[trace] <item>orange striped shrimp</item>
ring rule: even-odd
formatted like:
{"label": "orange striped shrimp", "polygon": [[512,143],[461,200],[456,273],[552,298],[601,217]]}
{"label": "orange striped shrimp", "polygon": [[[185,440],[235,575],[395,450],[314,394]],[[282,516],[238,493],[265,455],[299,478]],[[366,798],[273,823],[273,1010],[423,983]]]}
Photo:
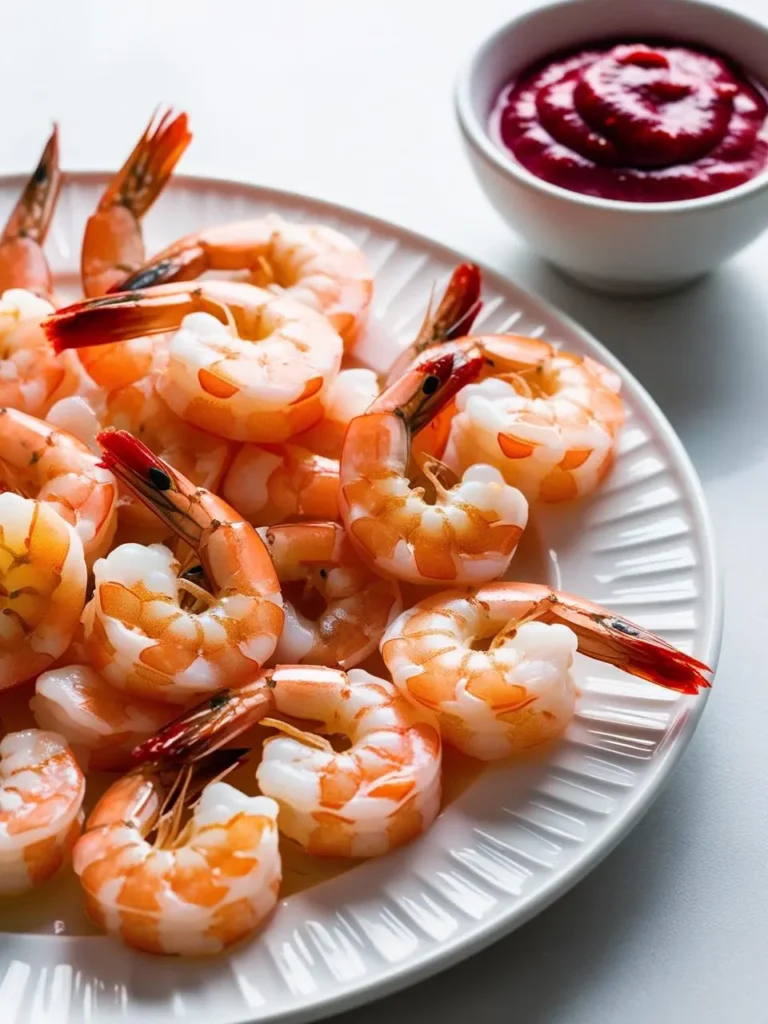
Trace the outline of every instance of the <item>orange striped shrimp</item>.
{"label": "orange striped shrimp", "polygon": [[[101,421],[104,426],[128,431],[139,439],[157,456],[198,487],[218,493],[223,474],[233,458],[235,447],[233,443],[187,424],[163,402],[157,391],[158,371],[152,371],[147,377],[107,394],[102,401]],[[125,536],[161,539],[168,536],[168,530],[152,509],[123,487],[120,503],[119,520]]]}
{"label": "orange striped shrimp", "polygon": [[0,689],[7,689],[36,676],[50,667],[65,652],[77,629],[85,601],[87,572],[82,543],[74,529],[47,502],[28,499],[11,492],[0,493]]}
{"label": "orange striped shrimp", "polygon": [[28,290],[15,288],[4,291],[0,299],[0,406],[22,410],[36,416],[45,416],[50,407],[60,399],[83,390],[86,383],[82,369],[73,353],[68,352],[56,353],[45,334],[40,322],[54,312],[52,304]]}
{"label": "orange striped shrimp", "polygon": [[240,512],[243,517],[256,526],[279,524],[288,519],[301,518],[334,520],[339,518],[339,460],[322,457],[303,447],[288,442],[283,444],[263,445],[243,444],[236,453],[224,475],[219,489],[222,497]]}
{"label": "orange striped shrimp", "polygon": [[167,365],[158,380],[158,392],[171,409],[188,422],[215,435],[232,440],[273,443],[284,441],[321,419],[323,391],[339,370],[342,348],[340,337],[323,316],[289,299],[242,282],[212,280],[193,285],[182,283],[163,285],[144,292],[123,293],[77,303],[49,317],[43,327],[57,350],[116,341],[179,329],[170,342]]}
{"label": "orange striped shrimp", "polygon": [[267,739],[257,773],[259,789],[279,803],[279,829],[314,856],[369,857],[381,855],[416,838],[431,825],[439,810],[441,795],[441,744],[435,716],[402,697],[392,683],[355,668],[350,672],[314,666],[279,666],[238,691],[226,690],[179,718],[135,751],[136,758],[162,756],[195,762],[259,721],[281,728],[281,724],[264,718],[269,711],[314,721],[323,733],[344,735],[350,742],[349,749],[339,753],[317,736],[283,725],[288,735]]}
{"label": "orange striped shrimp", "polygon": [[[338,666],[346,669],[358,664],[375,650],[389,622],[400,612],[402,605],[398,583],[376,575],[360,560],[341,526],[332,522],[307,522],[274,526],[260,531],[272,558],[283,590],[285,622],[274,656],[278,662]],[[323,611],[313,606],[315,598],[325,603]]]}
{"label": "orange striped shrimp", "polygon": [[29,703],[39,728],[57,732],[67,740],[81,764],[90,770],[103,771],[124,771],[132,767],[131,752],[136,745],[150,737],[174,717],[176,709],[166,704],[133,698],[112,686],[89,664],[65,664],[40,674],[35,682],[35,695]]}
{"label": "orange striped shrimp", "polygon": [[[91,813],[73,852],[73,864],[85,894],[87,913],[103,931],[132,947],[152,953],[196,956],[215,954],[253,931],[275,906],[282,876],[276,822],[278,808],[274,801],[264,796],[248,797],[223,781],[206,782],[208,776],[220,774],[221,760],[215,756],[211,763],[181,772],[143,765],[112,785]],[[192,816],[182,830],[180,823],[185,810],[192,807]]]}
{"label": "orange striped shrimp", "polygon": [[374,371],[364,368],[342,369],[330,383],[323,397],[323,418],[313,426],[295,437],[295,443],[322,457],[337,460],[340,456],[346,431],[350,421],[356,416],[363,414],[380,393],[379,378]]}
{"label": "orange striped shrimp", "polygon": [[[431,299],[416,338],[403,349],[383,379],[372,370],[358,367],[341,370],[323,396],[323,420],[295,438],[297,443],[322,456],[335,459],[340,457],[347,428],[352,419],[365,413],[384,387],[395,382],[427,348],[438,343],[459,338],[468,333],[482,305],[480,300],[481,280],[479,268],[471,264],[463,264],[455,269],[437,306],[433,312]],[[448,438],[451,419],[455,410],[452,403],[425,426],[415,442],[414,455],[423,452],[440,457]]]}
{"label": "orange striped shrimp", "polygon": [[326,226],[290,223],[275,214],[261,219],[237,222],[212,228],[187,236],[168,246],[122,284],[122,290],[139,290],[165,282],[190,281],[206,271],[247,271],[250,282],[277,294],[284,294],[324,315],[343,338],[346,348],[352,345],[365,325],[373,291],[373,276],[364,253],[344,235]]}
{"label": "orange striped shrimp", "polygon": [[[157,371],[153,370],[144,378],[103,395],[90,397],[74,396],[60,400],[49,410],[47,421],[58,429],[68,431],[93,450],[101,452],[96,437],[105,426],[125,430],[137,437],[160,458],[167,462],[196,485],[212,491],[218,491],[223,475],[233,456],[233,444],[190,426],[168,408],[157,393],[155,386]],[[120,488],[118,515],[121,538],[145,542],[167,539],[171,533],[152,510],[125,488]]]}
{"label": "orange striped shrimp", "polygon": [[27,496],[45,501],[74,528],[82,543],[87,564],[106,553],[113,539],[117,525],[117,484],[113,474],[100,465],[98,457],[76,437],[45,422],[11,408],[0,409],[0,484]]}
{"label": "orange striped shrimp", "polygon": [[618,375],[591,358],[561,351],[542,339],[508,335],[472,337],[493,367],[494,376],[466,387],[456,398],[457,413],[454,417],[445,460],[455,470],[475,464],[479,458],[496,467],[508,482],[519,488],[530,501],[556,502],[584,496],[596,488],[612,466],[617,438],[625,417]]}
{"label": "orange striped shrimp", "polygon": [[79,835],[83,817],[81,809],[85,791],[85,780],[76,760],[63,739],[54,733],[32,729],[6,735],[0,743],[0,896],[18,895],[38,886],[54,875],[69,857],[73,844]]}
{"label": "orange striped shrimp", "polygon": [[584,599],[540,585],[523,583],[493,583],[470,592],[448,591],[429,597],[402,613],[390,626],[381,642],[381,653],[396,685],[411,700],[437,714],[444,739],[467,754],[486,760],[504,757],[562,734],[574,714],[576,692],[570,670],[576,650],[591,658],[614,665],[630,674],[682,693],[693,693],[710,685],[703,673],[710,669],[638,625]]}
{"label": "orange striped shrimp", "polygon": [[[194,550],[212,594],[190,579],[179,577],[180,566],[169,549],[162,545],[122,544],[94,565],[95,592],[84,613],[85,641],[91,664],[112,685],[136,697],[170,703],[188,703],[192,698],[227,685],[238,686],[250,681],[273,652],[284,622],[279,583],[270,556],[257,532],[218,496],[195,486],[125,431],[107,431],[98,436],[104,451],[104,464]],[[200,611],[183,609],[180,598],[187,592],[203,604]]]}
{"label": "orange striped shrimp", "polygon": [[519,491],[504,482],[499,470],[487,465],[475,465],[465,471],[463,478],[447,488],[439,479],[443,469],[435,460],[424,459],[421,470],[434,491],[434,502],[428,502],[424,487],[413,487],[408,475],[411,436],[441,410],[465,384],[478,375],[484,363],[481,353],[471,343],[451,342],[424,351],[404,376],[385,390],[364,415],[354,418],[347,432],[340,462],[340,511],[345,528],[359,552],[377,573],[418,584],[435,584],[441,582],[478,583],[499,577],[506,571],[527,521],[527,504]]}

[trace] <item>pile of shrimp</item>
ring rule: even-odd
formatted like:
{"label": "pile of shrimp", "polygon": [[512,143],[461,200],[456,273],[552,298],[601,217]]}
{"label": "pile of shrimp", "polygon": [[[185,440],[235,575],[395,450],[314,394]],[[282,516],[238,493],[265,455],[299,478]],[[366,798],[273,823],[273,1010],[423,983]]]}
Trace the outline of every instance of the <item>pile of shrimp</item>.
{"label": "pile of shrimp", "polygon": [[[371,315],[375,278],[359,246],[329,226],[290,223],[276,214],[189,234],[148,259],[141,226],[191,140],[186,115],[153,117],[85,225],[81,257],[82,299],[61,308],[43,249],[62,183],[56,127],[0,238],[0,689],[19,687],[37,727],[7,734],[0,744],[0,892],[13,896],[74,869],[90,916],[103,931],[134,947],[158,954],[212,955],[252,932],[275,910],[282,882],[281,842],[297,845],[312,857],[378,857],[422,835],[441,812],[444,743],[479,761],[507,758],[564,734],[579,697],[571,671],[576,651],[683,694],[708,686],[707,667],[646,630],[584,599],[543,585],[509,582],[531,505],[587,499],[609,474],[624,416],[618,377],[607,367],[536,338],[472,332],[481,303],[481,273],[472,265],[458,266],[438,302],[425,295],[425,321],[385,375],[363,367],[355,353]],[[251,755],[251,744],[232,746],[255,725],[268,737],[256,747],[255,796],[223,779]],[[104,794],[85,815],[90,779],[113,772]]]}

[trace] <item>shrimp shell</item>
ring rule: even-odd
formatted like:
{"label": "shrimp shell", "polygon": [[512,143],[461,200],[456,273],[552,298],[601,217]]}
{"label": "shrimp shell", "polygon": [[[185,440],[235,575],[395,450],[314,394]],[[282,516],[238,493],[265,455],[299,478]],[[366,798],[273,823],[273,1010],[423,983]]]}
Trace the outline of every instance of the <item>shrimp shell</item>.
{"label": "shrimp shell", "polygon": [[61,736],[51,732],[33,729],[7,734],[0,743],[0,896],[18,895],[41,884],[57,872],[68,856],[80,832],[83,817],[81,808],[85,792],[85,779],[72,753]]}

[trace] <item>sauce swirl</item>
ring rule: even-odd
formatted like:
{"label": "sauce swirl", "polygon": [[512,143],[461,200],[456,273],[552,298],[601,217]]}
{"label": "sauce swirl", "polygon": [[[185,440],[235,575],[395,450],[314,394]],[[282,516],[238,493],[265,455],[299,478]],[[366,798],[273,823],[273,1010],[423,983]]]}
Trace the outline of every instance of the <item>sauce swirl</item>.
{"label": "sauce swirl", "polygon": [[692,199],[734,188],[762,172],[768,163],[768,104],[765,90],[724,57],[679,45],[658,45],[640,42],[598,45],[567,54],[555,55],[507,85],[498,97],[491,118],[491,135],[534,175],[560,187],[603,198],[636,202],[654,202]]}

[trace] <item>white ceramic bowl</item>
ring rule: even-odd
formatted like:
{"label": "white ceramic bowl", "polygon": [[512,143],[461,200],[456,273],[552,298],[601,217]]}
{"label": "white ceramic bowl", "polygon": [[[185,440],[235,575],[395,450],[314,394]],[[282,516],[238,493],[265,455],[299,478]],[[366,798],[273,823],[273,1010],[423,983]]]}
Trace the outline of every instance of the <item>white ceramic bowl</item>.
{"label": "white ceramic bowl", "polygon": [[768,71],[768,28],[728,9],[692,0],[564,0],[519,16],[496,31],[477,50],[459,74],[456,90],[456,112],[467,151],[482,189],[506,222],[552,263],[591,288],[624,293],[647,294],[673,289],[711,270],[758,236],[768,225],[768,172],[733,189],[700,199],[659,203],[634,203],[605,200],[569,191],[537,178],[497,146],[488,133],[489,114],[501,88],[518,72],[552,53],[599,39],[645,37],[676,38],[692,45],[703,44],[727,54],[760,81]]}

